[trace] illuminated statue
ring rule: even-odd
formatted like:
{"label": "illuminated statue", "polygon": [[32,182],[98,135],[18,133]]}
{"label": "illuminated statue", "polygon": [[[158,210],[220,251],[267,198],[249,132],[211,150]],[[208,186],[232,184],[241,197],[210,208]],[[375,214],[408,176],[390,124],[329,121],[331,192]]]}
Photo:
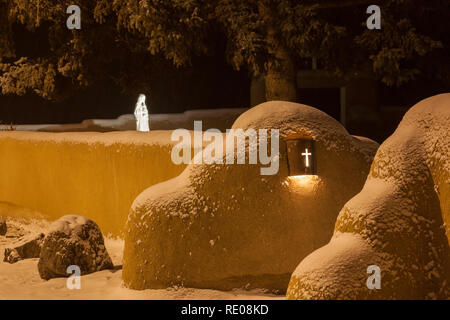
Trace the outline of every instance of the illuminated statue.
{"label": "illuminated statue", "polygon": [[150,131],[149,126],[149,115],[147,107],[145,103],[146,97],[144,94],[140,94],[137,102],[134,114],[135,115],[137,127],[136,128],[137,131],[147,132]]}

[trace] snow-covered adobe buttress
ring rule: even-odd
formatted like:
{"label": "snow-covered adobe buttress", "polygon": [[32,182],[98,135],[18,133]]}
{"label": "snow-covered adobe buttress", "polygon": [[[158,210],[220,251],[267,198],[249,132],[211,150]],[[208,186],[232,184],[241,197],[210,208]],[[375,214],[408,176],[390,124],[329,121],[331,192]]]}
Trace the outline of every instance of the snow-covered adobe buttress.
{"label": "snow-covered adobe buttress", "polygon": [[[442,94],[424,100],[409,110],[393,135],[380,146],[371,168],[369,176],[362,191],[347,203],[341,211],[336,224],[335,231],[330,243],[314,252],[302,261],[292,276],[287,293],[289,299],[426,299],[431,298],[450,299],[450,251],[449,247],[450,223],[450,94]],[[378,289],[368,289],[367,279],[375,275],[373,271],[367,272],[368,266],[377,265],[382,273]],[[369,287],[376,283],[372,277],[369,281]]]}
{"label": "snow-covered adobe buttress", "polygon": [[[332,234],[338,212],[349,199],[360,191],[366,178],[378,144],[370,140],[351,136],[337,121],[315,108],[295,103],[272,101],[256,106],[240,116],[233,125],[233,129],[280,129],[280,161],[278,174],[261,176],[261,164],[237,164],[236,158],[233,164],[190,164],[180,176],[148,188],[134,202],[126,225],[123,276],[124,284],[132,289],[162,288],[174,285],[183,285],[189,287],[227,289],[244,286],[269,288],[285,292],[292,272],[298,264],[306,255],[328,242]],[[317,177],[289,178],[285,142],[289,138],[308,138],[316,140]]]}

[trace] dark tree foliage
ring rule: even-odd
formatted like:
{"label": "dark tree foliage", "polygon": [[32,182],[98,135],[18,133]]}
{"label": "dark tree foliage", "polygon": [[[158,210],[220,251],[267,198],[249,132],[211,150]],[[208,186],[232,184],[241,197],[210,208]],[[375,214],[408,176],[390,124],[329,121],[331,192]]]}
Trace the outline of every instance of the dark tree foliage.
{"label": "dark tree foliage", "polygon": [[[386,84],[390,86],[394,85],[398,86],[416,78],[419,74],[433,72],[432,78],[439,78],[448,80],[450,46],[450,2],[438,0],[417,1],[409,0],[390,0],[383,3],[383,29],[377,33],[366,29],[362,34],[355,36],[355,41],[367,54],[373,66],[374,73]],[[441,72],[445,70],[446,76]]]}
{"label": "dark tree foliage", "polygon": [[[382,1],[382,30],[368,30],[365,26],[367,16],[365,9],[373,2],[365,0],[169,0],[31,0],[0,0],[0,93],[22,95],[31,91],[47,99],[63,99],[77,90],[105,79],[113,80],[126,92],[135,93],[148,87],[151,79],[163,74],[168,63],[180,68],[189,66],[194,58],[216,54],[215,38],[222,37],[225,41],[227,62],[237,69],[249,70],[250,76],[261,74],[265,75],[267,99],[296,100],[296,72],[302,59],[315,57],[326,70],[343,74],[351,70],[365,68],[384,83],[391,86],[404,84],[420,75],[449,82],[449,65],[450,5],[448,0],[388,0]],[[75,2],[81,9],[81,30],[67,30],[66,25],[66,8]],[[31,39],[23,34],[32,35]]]}

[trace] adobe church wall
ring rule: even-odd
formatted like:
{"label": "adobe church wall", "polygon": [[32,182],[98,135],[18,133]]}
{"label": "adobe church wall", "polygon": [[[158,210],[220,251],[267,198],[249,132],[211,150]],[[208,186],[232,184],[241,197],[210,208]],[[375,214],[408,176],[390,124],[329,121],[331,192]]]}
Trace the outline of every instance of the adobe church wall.
{"label": "adobe church wall", "polygon": [[104,233],[119,235],[124,225],[133,200],[144,190],[152,185],[179,175],[186,166],[172,164],[171,157],[172,146],[178,142],[170,142],[171,131],[155,131],[144,133],[130,131],[126,132],[96,133],[91,132],[75,133],[49,133],[12,131],[0,133],[0,202],[11,204],[44,213],[51,221],[67,214],[74,214],[86,216],[97,222]]}
{"label": "adobe church wall", "polygon": [[[133,203],[126,228],[122,281],[131,289],[165,288],[175,285],[190,287],[228,290],[234,288],[265,288],[282,292],[286,290],[290,276],[300,261],[309,253],[327,243],[332,234],[338,212],[349,199],[360,191],[367,176],[378,145],[369,139],[353,137],[335,120],[317,109],[304,105],[280,101],[271,101],[259,105],[242,114],[234,123],[233,129],[279,130],[279,171],[272,175],[261,175],[261,164],[236,164],[237,148],[226,145],[226,154],[219,156],[224,164],[191,164],[177,177],[151,187],[142,192]],[[316,147],[317,176],[289,176],[286,148],[286,139],[313,139]],[[256,142],[246,144],[246,151],[260,149],[261,145]],[[233,161],[228,165],[226,160],[228,153]],[[208,155],[209,145],[202,151]]]}

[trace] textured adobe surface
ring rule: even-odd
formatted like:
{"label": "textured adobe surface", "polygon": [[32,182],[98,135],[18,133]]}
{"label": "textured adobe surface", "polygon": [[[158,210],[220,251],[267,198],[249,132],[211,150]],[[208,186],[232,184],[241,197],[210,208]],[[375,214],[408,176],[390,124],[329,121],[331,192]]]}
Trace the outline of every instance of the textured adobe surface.
{"label": "textured adobe surface", "polygon": [[[45,214],[49,220],[55,220],[66,214],[79,214],[95,220],[106,234],[111,233],[116,236],[121,234],[131,205],[138,194],[153,184],[175,177],[182,172],[186,165],[174,165],[171,160],[171,148],[177,143],[170,140],[171,131],[130,132],[95,133],[91,132],[73,133],[47,133],[14,131],[0,133],[0,207],[14,205],[30,209]],[[14,214],[12,210],[1,211],[3,215]]]}
{"label": "textured adobe surface", "polygon": [[[449,247],[450,223],[450,94],[442,94],[422,101],[409,110],[393,135],[381,145],[373,162],[369,176],[362,191],[347,203],[341,211],[336,224],[334,235],[330,243],[314,252],[302,261],[292,276],[287,293],[289,299],[450,299],[450,251]],[[369,290],[366,285],[368,265],[379,265],[381,272],[381,290]]]}
{"label": "textured adobe surface", "polygon": [[[378,145],[371,140],[352,137],[338,122],[315,108],[293,103],[275,101],[262,104],[249,110],[237,119],[232,128],[280,129],[280,167],[278,173],[272,176],[260,176],[260,164],[253,165],[247,164],[190,164],[180,176],[148,188],[134,202],[128,219],[125,235],[123,278],[125,285],[133,289],[162,288],[174,285],[183,285],[189,287],[227,289],[244,286],[249,287],[261,287],[285,291],[291,274],[297,265],[306,255],[328,242],[332,234],[337,215],[345,202],[361,190]],[[313,138],[316,142],[318,177],[309,179],[288,178],[285,138]]]}

